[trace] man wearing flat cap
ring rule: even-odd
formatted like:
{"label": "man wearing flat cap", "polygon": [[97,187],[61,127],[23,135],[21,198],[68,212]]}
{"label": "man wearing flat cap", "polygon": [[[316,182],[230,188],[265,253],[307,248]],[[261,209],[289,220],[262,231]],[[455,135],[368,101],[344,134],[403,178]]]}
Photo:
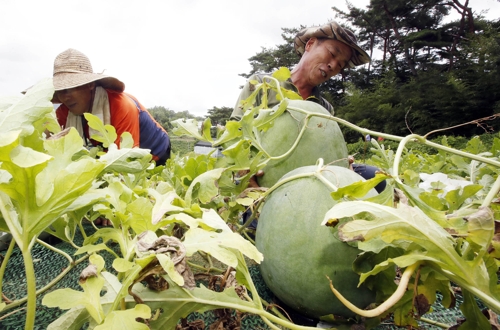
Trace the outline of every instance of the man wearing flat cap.
{"label": "man wearing flat cap", "polygon": [[[320,94],[318,86],[338,74],[345,68],[353,68],[370,62],[370,58],[367,53],[358,46],[356,37],[351,31],[342,27],[333,20],[323,25],[305,28],[298,32],[294,39],[294,48],[300,59],[298,64],[292,69],[290,80],[279,82],[283,88],[297,92],[304,100],[316,102],[333,114],[334,110],[332,105],[324,98]],[[251,76],[243,87],[231,116],[232,120],[240,120],[243,115],[242,101],[248,98],[255,89],[251,81],[263,82],[264,75],[269,77],[270,73],[259,73]],[[354,159],[350,157],[349,162],[354,171],[366,179],[373,178],[378,169],[373,166],[353,163]],[[268,89],[267,101],[269,109],[279,103],[276,93]],[[384,180],[374,188],[379,192],[385,189],[386,184]],[[262,97],[257,95],[254,106],[260,105]],[[253,186],[257,185],[255,180],[251,179],[249,185]],[[263,175],[262,172],[256,175]]]}
{"label": "man wearing flat cap", "polygon": [[[351,68],[370,62],[370,58],[365,51],[359,47],[355,36],[350,30],[343,28],[333,20],[321,26],[305,28],[298,32],[294,40],[295,51],[301,59],[291,72],[291,77],[288,81],[282,82],[282,87],[296,92],[304,99],[318,103],[333,114],[333,107],[327,100],[320,96],[320,92],[317,86],[338,74],[346,67]],[[241,102],[250,96],[255,88],[247,81],[241,92],[233,112],[230,118],[238,120],[243,116]],[[276,98],[276,94],[271,91],[268,96],[268,104],[270,108],[279,103]],[[248,81],[257,80],[260,84],[267,74],[256,74],[250,77]],[[255,102],[260,102],[259,96]]]}

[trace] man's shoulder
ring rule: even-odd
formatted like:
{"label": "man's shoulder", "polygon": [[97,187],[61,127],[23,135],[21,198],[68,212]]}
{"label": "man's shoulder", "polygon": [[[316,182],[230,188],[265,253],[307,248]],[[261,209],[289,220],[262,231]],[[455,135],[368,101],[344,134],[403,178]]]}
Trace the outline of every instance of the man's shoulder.
{"label": "man's shoulder", "polygon": [[[249,82],[253,81],[257,81],[258,83],[262,83],[266,77],[272,77],[272,76],[274,72],[259,72],[251,75],[248,79]],[[280,85],[284,88],[286,89],[295,90],[295,88],[290,79],[284,81],[280,81]]]}

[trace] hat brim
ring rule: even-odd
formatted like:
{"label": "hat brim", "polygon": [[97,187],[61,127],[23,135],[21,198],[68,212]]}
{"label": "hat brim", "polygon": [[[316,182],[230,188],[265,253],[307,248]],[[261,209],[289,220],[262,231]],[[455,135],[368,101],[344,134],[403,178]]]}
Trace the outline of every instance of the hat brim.
{"label": "hat brim", "polygon": [[[101,86],[106,89],[111,89],[119,92],[123,92],[125,88],[125,84],[119,80],[113,77],[101,74],[91,73],[57,73],[53,78],[54,91],[56,92],[62,90],[78,87],[89,83],[94,82],[99,86]],[[57,96],[55,92],[52,101],[54,103],[61,103]]]}
{"label": "hat brim", "polygon": [[305,47],[308,41],[313,37],[337,40],[349,46],[354,51],[348,64],[350,68],[368,63],[371,61],[371,60],[368,54],[362,49],[357,44],[356,38],[354,36],[351,31],[343,28],[334,21],[330,22],[321,26],[305,28],[298,32],[294,40],[294,45],[296,52],[301,57],[305,51]]}

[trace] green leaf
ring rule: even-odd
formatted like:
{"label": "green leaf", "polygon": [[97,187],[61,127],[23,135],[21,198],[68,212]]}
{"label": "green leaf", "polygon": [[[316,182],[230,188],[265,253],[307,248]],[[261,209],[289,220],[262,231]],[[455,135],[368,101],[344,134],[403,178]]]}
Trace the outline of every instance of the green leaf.
{"label": "green leaf", "polygon": [[198,140],[203,141],[211,142],[212,140],[213,139],[206,140],[204,136],[200,135],[199,132],[198,122],[194,119],[178,119],[171,122],[174,126],[173,133],[176,135],[186,135],[191,136]]}
{"label": "green leaf", "polygon": [[52,98],[54,91],[52,79],[44,79],[39,82],[29,89],[23,97],[13,99],[11,98],[3,104],[4,109],[0,113],[0,132],[5,133],[3,134],[13,131],[21,131],[21,136],[26,136],[31,135],[34,131],[33,123],[38,119],[42,118],[46,115],[53,112],[53,106],[50,101]]}
{"label": "green leaf", "polygon": [[159,253],[160,254],[156,254],[156,258],[157,258],[160,264],[167,274],[177,285],[182,286],[184,285],[184,278],[179,274],[175,268],[175,265],[169,256],[168,255]]}
{"label": "green leaf", "polygon": [[[287,99],[281,101],[277,107],[276,105],[273,109],[261,109],[258,113],[257,117],[251,122],[251,126],[263,131],[267,131],[273,124],[275,119],[282,115],[287,109],[289,103]],[[247,123],[245,122],[241,127],[247,128]],[[251,134],[249,137],[253,137]],[[246,129],[249,131],[251,129]]]}
{"label": "green leaf", "polygon": [[386,174],[377,173],[374,178],[367,180],[362,180],[358,181],[346,186],[338,188],[337,191],[331,193],[332,198],[336,200],[341,199],[345,197],[358,198],[362,198],[372,189],[379,183],[391,177]]}
{"label": "green leaf", "polygon": [[192,228],[186,232],[184,241],[183,242],[186,248],[186,253],[189,257],[198,251],[203,251],[211,255],[220,261],[234,268],[238,265],[237,257],[231,248],[238,250],[249,258],[259,263],[263,260],[263,256],[255,247],[255,246],[238,234],[233,232],[228,229],[221,232],[211,232],[197,228]]}
{"label": "green leaf", "polygon": [[409,202],[413,205],[421,209],[424,213],[442,226],[446,226],[446,220],[445,213],[441,211],[435,209],[423,202],[419,197],[423,190],[419,188],[415,188],[395,181],[396,187],[402,190],[408,198]]}
{"label": "green leaf", "polygon": [[[48,326],[46,330],[58,330],[62,329],[69,330],[81,330],[84,325],[89,323],[94,322],[84,305],[79,305],[72,308],[57,319]],[[115,299],[122,286],[115,275],[107,272],[100,273],[106,282],[104,286],[106,293],[100,299],[100,303],[105,311],[108,311]],[[129,296],[129,301],[133,299]],[[129,304],[131,308],[134,307]]]}
{"label": "green leaf", "polygon": [[211,128],[212,126],[210,118],[209,117],[205,119],[202,125],[202,131],[204,139],[204,140],[208,141],[212,141],[211,132]]}
{"label": "green leaf", "polygon": [[122,311],[113,311],[108,314],[105,320],[102,324],[95,327],[94,330],[147,330],[151,329],[145,324],[136,321],[137,318],[148,319],[151,317],[151,310],[148,305],[142,304],[137,304],[133,309],[129,309]]}
{"label": "green leaf", "polygon": [[84,245],[90,245],[102,239],[104,245],[107,241],[112,240],[118,243],[120,247],[120,249],[122,256],[126,256],[128,252],[129,243],[127,238],[122,233],[121,229],[113,228],[105,227],[107,228],[101,228],[93,234],[84,240]]}
{"label": "green leaf", "polygon": [[101,244],[94,244],[96,245],[91,244],[85,245],[79,248],[74,254],[77,255],[85,253],[89,253],[89,254],[104,250],[116,256],[116,253],[108,247],[103,243],[99,243]]}
{"label": "green leaf", "polygon": [[274,72],[273,72],[272,76],[280,81],[285,81],[291,77],[291,73],[289,69],[286,67],[280,67],[279,69]]}
{"label": "green leaf", "polygon": [[120,149],[130,149],[134,147],[134,141],[132,136],[131,133],[127,132],[123,132],[121,136],[120,137]]}
{"label": "green leaf", "polygon": [[491,243],[495,232],[495,221],[492,210],[486,207],[480,207],[475,213],[464,218],[468,224],[468,235],[467,239],[472,242],[480,246],[480,251],[486,251]]}
{"label": "green leaf", "polygon": [[52,159],[51,156],[20,145],[13,149],[10,155],[13,163],[18,166],[22,168],[28,168],[45,163]]}
{"label": "green leaf", "polygon": [[242,309],[260,311],[252,302],[244,301],[237,295],[233,287],[228,288],[221,292],[216,292],[208,289],[203,286],[189,290],[184,289],[171,282],[168,290],[157,292],[148,289],[139,283],[134,286],[133,291],[141,297],[142,300],[150,306],[152,310],[162,308],[163,312],[161,316],[158,320],[150,322],[151,329],[174,329],[180,318],[185,317],[193,312],[197,312],[202,313],[213,309],[224,308]]}
{"label": "green leaf", "polygon": [[100,294],[105,282],[104,278],[100,274],[100,270],[104,263],[103,259],[101,264],[97,257],[93,259],[99,263],[97,266],[97,273],[79,282],[84,292],[74,290],[69,288],[61,289],[48,293],[43,297],[42,304],[48,307],[58,307],[62,309],[69,309],[81,305],[85,306],[88,312],[96,322],[100,324],[104,319],[104,312],[100,300]]}
{"label": "green leaf", "polygon": [[157,225],[153,224],[152,216],[153,210],[153,206],[148,198],[143,197],[139,197],[130,203],[126,205],[126,214],[130,216],[125,224],[130,226],[134,231],[138,235],[143,232],[148,230],[155,231],[160,227]]}
{"label": "green leaf", "polygon": [[113,265],[112,263],[113,268],[119,272],[125,272],[133,268],[135,264],[134,263],[129,261],[122,258],[115,258],[113,261]]}
{"label": "green leaf", "polygon": [[168,213],[179,212],[183,210],[183,208],[179,206],[173,204],[174,201],[180,197],[173,191],[163,194],[162,194],[153,189],[149,189],[148,192],[156,201],[152,209],[152,213],[151,220],[153,225],[157,225],[164,215]]}
{"label": "green leaf", "polygon": [[228,121],[225,126],[225,130],[219,138],[212,143],[214,147],[222,145],[228,142],[241,137],[242,135],[240,122],[232,121]]}
{"label": "green leaf", "polygon": [[484,314],[480,310],[474,297],[471,293],[464,289],[462,292],[463,293],[464,301],[460,306],[460,309],[465,316],[466,320],[459,328],[461,330],[493,329],[490,323]]}
{"label": "green leaf", "polygon": [[217,181],[225,170],[223,167],[218,169],[211,170],[202,174],[195,178],[186,192],[185,200],[187,205],[191,205],[195,200],[199,200],[202,203],[208,203],[215,197],[219,194],[218,186],[217,185]]}
{"label": "green leaf", "polygon": [[112,144],[109,147],[107,152],[99,158],[100,160],[106,164],[106,171],[113,171],[121,173],[135,173],[143,171],[150,166],[150,162],[152,158],[149,149],[133,148],[129,149],[125,148],[118,149],[116,145]]}
{"label": "green leaf", "polygon": [[445,198],[448,203],[449,207],[449,211],[454,211],[461,207],[466,200],[474,195],[483,188],[481,185],[476,184],[472,184],[466,186],[461,189],[457,189],[450,191],[446,194]]}
{"label": "green leaf", "polygon": [[55,188],[54,185],[49,183],[54,181],[59,176],[61,171],[72,165],[73,161],[73,157],[75,154],[83,149],[83,142],[76,129],[71,128],[67,134],[62,138],[52,139],[44,141],[44,147],[47,151],[48,154],[52,156],[54,160],[47,164],[47,167],[36,177],[37,185],[41,187],[45,187],[47,189],[37,189],[37,204],[41,205],[47,201],[51,196]]}
{"label": "green leaf", "polygon": [[410,257],[415,261],[420,260],[437,272],[459,285],[464,289],[469,290],[491,308],[497,311],[500,310],[500,302],[496,285],[497,279],[495,273],[490,270],[490,258],[484,257],[484,250],[477,253],[473,259],[469,261],[469,255],[460,256],[457,252],[455,246],[458,245],[450,234],[436,222],[426,216],[420,209],[401,204],[397,209],[368,202],[355,201],[338,203],[328,211],[323,222],[324,225],[331,219],[350,217],[365,212],[369,213],[374,216],[374,220],[355,220],[344,223],[338,229],[340,239],[344,241],[363,241],[358,244],[358,248],[368,251],[374,248],[380,249],[380,243],[384,242],[388,246],[393,246],[402,248],[407,256],[401,256],[400,260]]}
{"label": "green leaf", "polygon": [[95,130],[100,134],[95,134],[91,135],[91,138],[102,143],[105,148],[107,148],[116,141],[117,137],[116,131],[114,127],[110,125],[104,125],[100,118],[90,113],[84,113],[84,117],[88,122],[89,127]]}

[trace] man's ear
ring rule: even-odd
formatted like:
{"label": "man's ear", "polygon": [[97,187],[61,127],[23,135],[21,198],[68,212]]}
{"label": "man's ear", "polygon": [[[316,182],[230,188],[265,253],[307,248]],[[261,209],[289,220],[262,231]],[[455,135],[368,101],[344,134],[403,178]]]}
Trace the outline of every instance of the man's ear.
{"label": "man's ear", "polygon": [[88,84],[89,86],[89,88],[91,91],[95,89],[96,85],[95,81],[93,82],[92,82]]}
{"label": "man's ear", "polygon": [[307,42],[305,46],[305,51],[309,51],[312,46],[318,39],[315,37],[311,37]]}

